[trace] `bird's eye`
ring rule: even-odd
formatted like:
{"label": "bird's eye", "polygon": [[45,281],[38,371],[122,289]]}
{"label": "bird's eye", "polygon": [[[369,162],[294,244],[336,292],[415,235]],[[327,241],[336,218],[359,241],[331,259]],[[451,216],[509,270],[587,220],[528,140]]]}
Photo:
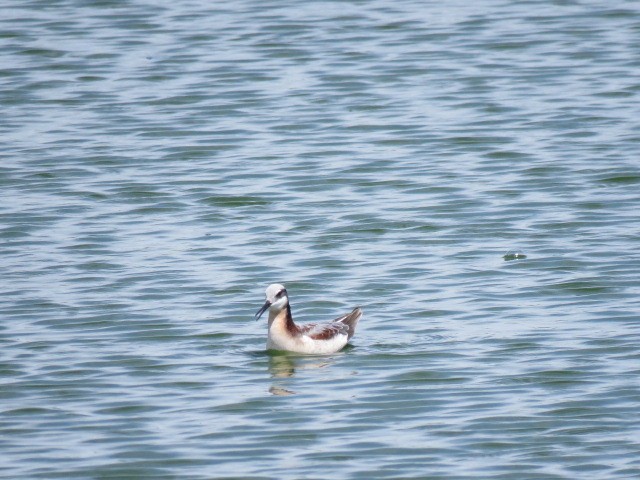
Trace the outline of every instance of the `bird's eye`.
{"label": "bird's eye", "polygon": [[286,291],[287,290],[283,289],[281,290],[276,294],[275,298],[280,298],[286,294]]}

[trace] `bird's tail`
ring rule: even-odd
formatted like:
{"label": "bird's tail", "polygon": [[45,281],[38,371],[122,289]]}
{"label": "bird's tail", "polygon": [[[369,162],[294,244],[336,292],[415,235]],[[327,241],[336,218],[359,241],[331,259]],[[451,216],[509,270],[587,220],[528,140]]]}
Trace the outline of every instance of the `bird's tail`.
{"label": "bird's tail", "polygon": [[356,307],[352,312],[336,320],[338,322],[340,322],[348,326],[348,339],[350,339],[354,336],[356,327],[358,322],[362,315],[362,311],[360,307]]}

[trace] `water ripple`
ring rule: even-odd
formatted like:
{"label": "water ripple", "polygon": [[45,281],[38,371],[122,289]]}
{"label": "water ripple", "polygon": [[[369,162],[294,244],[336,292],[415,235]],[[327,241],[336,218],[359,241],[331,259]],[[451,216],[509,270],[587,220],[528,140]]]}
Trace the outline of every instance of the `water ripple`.
{"label": "water ripple", "polygon": [[[3,152],[0,179],[1,302],[0,343],[2,473],[9,478],[161,477],[230,478],[628,478],[640,476],[638,429],[638,248],[637,79],[640,9],[630,0],[611,6],[595,4],[484,1],[477,4],[377,0],[369,3],[313,2],[292,8],[284,2],[216,4],[189,0],[155,5],[100,1],[61,4],[34,0],[7,10],[0,20],[5,60],[0,76]],[[358,304],[366,311],[353,344],[339,354],[320,358],[265,354],[265,324],[252,321],[265,285],[286,281],[296,319],[313,321],[331,318]]]}

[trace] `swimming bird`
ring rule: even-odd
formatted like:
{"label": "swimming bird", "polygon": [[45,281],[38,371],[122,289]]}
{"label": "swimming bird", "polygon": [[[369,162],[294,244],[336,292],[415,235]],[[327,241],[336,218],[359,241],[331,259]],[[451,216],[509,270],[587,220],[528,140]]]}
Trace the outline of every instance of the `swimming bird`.
{"label": "swimming bird", "polygon": [[266,299],[265,303],[255,315],[257,321],[266,310],[269,310],[267,349],[307,354],[330,354],[341,350],[353,336],[358,322],[362,315],[362,311],[358,306],[350,313],[337,318],[327,323],[298,325],[294,323],[286,289],[282,284],[270,284],[265,291]]}

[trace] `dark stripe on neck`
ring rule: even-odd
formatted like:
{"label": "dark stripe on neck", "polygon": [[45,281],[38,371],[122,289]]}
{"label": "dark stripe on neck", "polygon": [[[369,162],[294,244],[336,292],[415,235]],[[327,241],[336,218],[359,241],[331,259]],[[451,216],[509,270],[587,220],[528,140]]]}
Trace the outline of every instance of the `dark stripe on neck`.
{"label": "dark stripe on neck", "polygon": [[288,332],[292,335],[296,335],[300,332],[298,328],[293,321],[290,305],[288,304],[287,303],[286,310],[286,328]]}

